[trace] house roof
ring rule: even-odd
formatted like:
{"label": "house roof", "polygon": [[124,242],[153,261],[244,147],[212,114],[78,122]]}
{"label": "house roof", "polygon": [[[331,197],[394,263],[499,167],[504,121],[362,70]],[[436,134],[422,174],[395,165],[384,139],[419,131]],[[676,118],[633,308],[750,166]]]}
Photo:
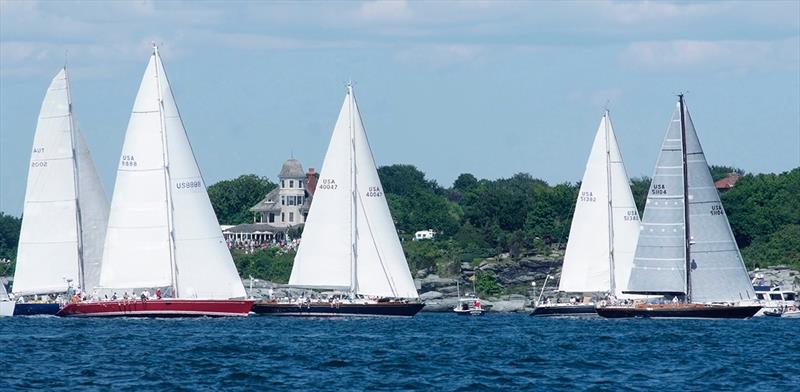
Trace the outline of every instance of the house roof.
{"label": "house roof", "polygon": [[726,177],[721,179],[715,182],[715,187],[718,189],[729,189],[733,187],[738,181],[742,176],[737,173],[731,173]]}
{"label": "house roof", "polygon": [[249,209],[249,211],[254,212],[262,212],[280,209],[278,203],[279,189],[280,188],[276,187],[266,195],[264,199],[263,199],[254,206]]}
{"label": "house roof", "polygon": [[290,158],[284,162],[280,172],[278,176],[280,178],[304,178],[306,176],[301,163],[297,159]]}
{"label": "house roof", "polygon": [[223,233],[253,233],[268,234],[272,234],[276,232],[283,231],[282,229],[273,226],[265,223],[253,223],[249,224],[240,224],[223,231]]}

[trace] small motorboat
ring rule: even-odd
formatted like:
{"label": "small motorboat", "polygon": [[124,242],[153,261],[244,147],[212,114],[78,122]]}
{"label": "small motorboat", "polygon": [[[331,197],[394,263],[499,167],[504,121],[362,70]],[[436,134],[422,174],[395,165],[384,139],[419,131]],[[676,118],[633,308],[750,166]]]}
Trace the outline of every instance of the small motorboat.
{"label": "small motorboat", "polygon": [[464,298],[459,298],[459,302],[453,309],[454,312],[461,315],[467,315],[478,316],[483,315],[485,309],[482,307],[480,298],[474,297],[466,297]]}

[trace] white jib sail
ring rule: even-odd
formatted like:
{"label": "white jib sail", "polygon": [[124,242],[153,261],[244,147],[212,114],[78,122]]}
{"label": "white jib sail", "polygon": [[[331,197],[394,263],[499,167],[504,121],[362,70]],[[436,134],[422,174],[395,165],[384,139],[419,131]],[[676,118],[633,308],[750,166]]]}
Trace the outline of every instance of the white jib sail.
{"label": "white jib sail", "polygon": [[390,214],[353,93],[349,87],[332,135],[322,168],[317,187],[290,278],[290,285],[350,289],[359,294],[385,297],[418,298],[417,293]]}
{"label": "white jib sail", "polygon": [[358,293],[372,296],[407,298],[417,298],[418,296],[385,196],[374,161],[373,156],[351,86],[349,92],[353,110],[353,131],[355,147],[356,178],[357,252],[356,264]]}
{"label": "white jib sail", "polygon": [[691,245],[690,243],[692,302],[713,302],[722,301],[735,302],[743,300],[755,299],[755,293],[729,224],[727,216],[721,202],[690,115],[688,109],[684,103],[686,137],[690,227]]}
{"label": "white jib sail", "polygon": [[[18,294],[39,294],[63,292],[67,290],[69,280],[91,289],[96,283],[97,264],[102,247],[107,213],[107,201],[86,144],[73,119],[66,69],[62,69],[51,82],[42,104],[33,143],[23,214],[14,284],[14,292]],[[84,263],[86,282],[81,282],[80,262]],[[78,217],[78,207],[82,213]],[[79,251],[82,242],[83,252]]]}
{"label": "white jib sail", "polygon": [[240,298],[246,295],[224,241],[182,123],[158,53],[155,51],[148,64],[136,99],[123,146],[111,208],[101,276],[101,286],[105,288],[132,288],[178,286],[178,298]]}
{"label": "white jib sail", "polygon": [[[574,213],[559,286],[559,291],[588,293],[593,292],[613,292],[618,297],[622,297],[621,289],[626,287],[639,230],[639,218],[630,188],[629,181],[616,140],[610,120],[607,113],[602,118],[588,159]],[[614,280],[612,283],[612,267]]]}

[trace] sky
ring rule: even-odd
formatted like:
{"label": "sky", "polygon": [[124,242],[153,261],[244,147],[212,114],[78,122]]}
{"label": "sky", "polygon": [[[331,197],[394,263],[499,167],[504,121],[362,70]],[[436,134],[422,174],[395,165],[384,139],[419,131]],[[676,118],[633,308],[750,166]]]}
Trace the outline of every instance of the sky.
{"label": "sky", "polygon": [[42,99],[51,79],[67,61],[75,116],[86,138],[110,199],[129,114],[154,42],[158,44],[182,118],[207,184],[252,173],[275,179],[283,161],[293,155],[306,167],[320,168],[348,81],[352,81],[377,165],[412,163],[443,186],[450,186],[461,172],[495,180],[523,171],[552,183],[579,181],[604,107],[608,107],[630,177],[650,176],[679,91],[683,91],[709,163],[737,166],[750,172],[781,172],[800,166],[800,1],[747,2],[699,1],[469,1],[271,2],[262,1],[34,1],[0,0],[0,212],[21,214],[33,135]]}

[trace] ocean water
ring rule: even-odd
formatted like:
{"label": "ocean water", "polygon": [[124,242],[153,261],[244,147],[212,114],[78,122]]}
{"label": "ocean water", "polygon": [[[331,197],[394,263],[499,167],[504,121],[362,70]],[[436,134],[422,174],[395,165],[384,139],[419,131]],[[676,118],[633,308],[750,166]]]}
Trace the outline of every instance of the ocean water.
{"label": "ocean water", "polygon": [[765,318],[746,320],[662,320],[540,319],[521,314],[493,314],[477,317],[424,313],[410,319],[301,319],[255,316],[244,319],[110,319],[0,318],[0,391],[25,390],[313,390],[318,391],[381,390],[477,391],[482,390],[610,391],[639,390],[717,390],[800,391],[800,320]]}

